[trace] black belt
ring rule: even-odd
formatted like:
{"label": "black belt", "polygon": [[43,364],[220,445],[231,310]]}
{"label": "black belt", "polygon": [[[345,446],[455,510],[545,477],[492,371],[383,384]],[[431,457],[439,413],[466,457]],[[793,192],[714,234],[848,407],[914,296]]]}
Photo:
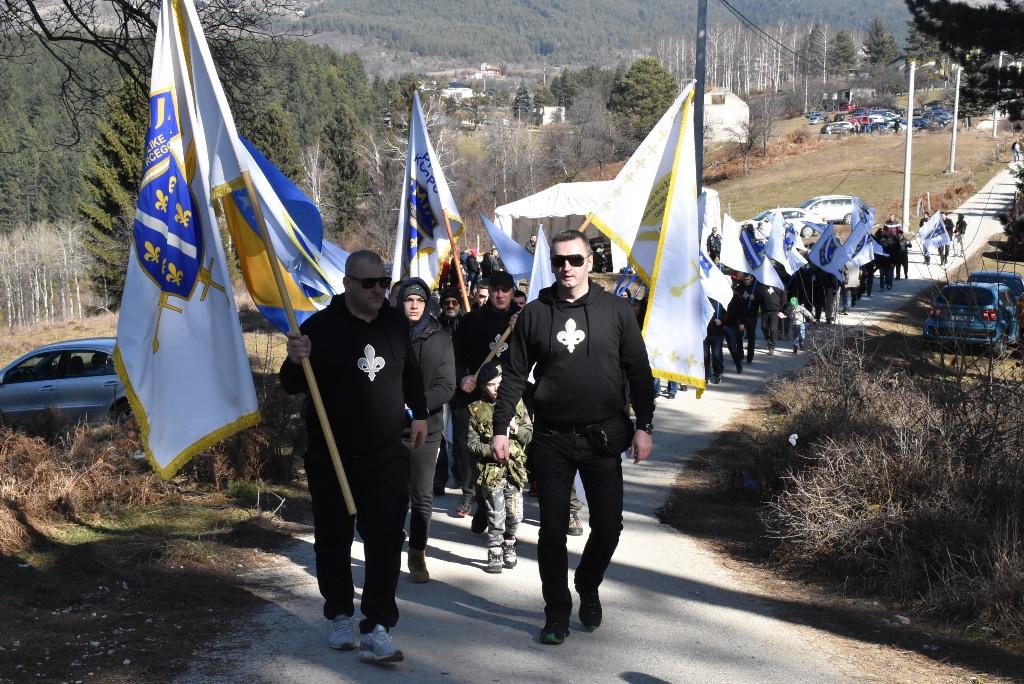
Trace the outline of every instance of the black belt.
{"label": "black belt", "polygon": [[568,423],[549,421],[537,421],[537,428],[561,433],[577,435],[587,435],[596,429],[600,429],[612,419],[611,417],[602,421],[584,424],[578,423]]}

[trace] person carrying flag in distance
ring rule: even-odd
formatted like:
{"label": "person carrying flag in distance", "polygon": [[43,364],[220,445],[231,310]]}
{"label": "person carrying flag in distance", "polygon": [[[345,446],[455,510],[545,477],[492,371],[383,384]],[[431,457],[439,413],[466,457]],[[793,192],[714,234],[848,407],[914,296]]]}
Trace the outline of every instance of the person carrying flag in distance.
{"label": "person carrying flag in distance", "polygon": [[421,370],[413,353],[408,319],[384,301],[390,285],[382,258],[372,251],[357,251],[346,260],[345,293],[334,297],[326,308],[312,315],[300,327],[301,334],[289,335],[286,358],[278,374],[283,389],[290,395],[308,391],[300,360],[308,358],[321,390],[324,406],[336,439],[357,507],[354,517],[347,512],[327,451],[323,434],[308,400],[304,409],[309,444],[304,458],[313,509],[317,581],[324,600],[323,616],[332,621],[328,642],[331,647],[342,651],[355,648],[350,619],[354,613],[351,550],[355,526],[364,542],[365,578],[361,601],[361,659],[368,662],[397,662],[403,658],[388,632],[399,620],[395,594],[400,572],[403,530],[409,503],[410,454],[401,441],[407,426],[406,404],[414,417],[407,430],[410,448],[417,449],[426,441],[428,412]]}
{"label": "person carrying flag in distance", "polygon": [[[539,637],[542,644],[562,644],[568,635],[573,602],[568,586],[568,558],[566,544],[570,493],[578,470],[588,500],[591,532],[573,579],[580,597],[579,620],[589,632],[600,627],[602,616],[599,588],[622,531],[623,486],[620,454],[630,448],[635,462],[648,459],[652,446],[654,403],[653,376],[640,328],[627,301],[609,294],[588,279],[593,262],[588,241],[580,231],[568,230],[553,237],[550,259],[556,282],[520,312],[504,363],[504,375],[493,414],[492,454],[499,463],[509,459],[509,427],[532,367],[536,385],[534,394],[535,426],[532,449],[533,473],[538,483],[540,529],[537,549],[546,620]],[[636,418],[636,427],[629,419],[623,390],[628,385]]]}

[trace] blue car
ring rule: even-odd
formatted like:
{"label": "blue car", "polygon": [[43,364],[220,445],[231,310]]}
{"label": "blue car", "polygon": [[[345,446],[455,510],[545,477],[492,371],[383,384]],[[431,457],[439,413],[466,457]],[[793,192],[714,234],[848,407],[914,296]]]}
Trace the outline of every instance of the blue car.
{"label": "blue car", "polygon": [[1024,275],[1012,272],[984,270],[986,271],[975,271],[969,275],[968,282],[973,283],[997,283],[1005,285],[1010,290],[1011,298],[1015,301],[1019,301],[1024,295]]}
{"label": "blue car", "polygon": [[958,346],[987,346],[996,357],[1004,354],[1008,345],[1018,343],[1020,336],[1020,324],[1017,318],[1015,304],[1010,289],[1001,283],[977,283],[947,284],[934,299],[930,314],[924,325],[923,335],[926,341]]}
{"label": "blue car", "polygon": [[[929,126],[929,122],[926,118],[922,117],[914,117],[913,122],[914,128],[921,129],[927,129]],[[899,120],[900,126],[905,129],[907,125],[907,121],[905,117]]]}

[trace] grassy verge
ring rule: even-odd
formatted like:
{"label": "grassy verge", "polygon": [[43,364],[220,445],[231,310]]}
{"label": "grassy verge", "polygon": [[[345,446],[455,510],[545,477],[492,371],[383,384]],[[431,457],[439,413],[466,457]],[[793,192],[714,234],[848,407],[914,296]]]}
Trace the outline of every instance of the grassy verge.
{"label": "grassy verge", "polygon": [[[899,210],[902,195],[904,136],[861,135],[857,136],[828,137],[820,148],[778,159],[748,176],[733,178],[711,186],[720,193],[722,208],[738,220],[750,217],[764,209],[779,206],[794,206],[813,196],[828,194],[847,194],[862,197],[882,215]],[[961,131],[958,136],[957,173],[947,174],[950,134],[945,132],[917,134],[913,140],[913,169],[911,181],[912,216],[916,210],[918,198],[931,196],[933,210],[940,208],[938,197],[952,186],[971,184],[979,188],[1005,166],[1005,161],[994,162],[994,145],[989,136],[975,131]]]}

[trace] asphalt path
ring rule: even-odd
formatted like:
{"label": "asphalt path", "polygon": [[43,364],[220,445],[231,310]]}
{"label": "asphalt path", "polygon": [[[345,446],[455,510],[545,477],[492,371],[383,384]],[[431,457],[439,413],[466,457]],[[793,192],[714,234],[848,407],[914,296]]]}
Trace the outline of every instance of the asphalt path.
{"label": "asphalt path", "polygon": [[[702,543],[658,522],[655,512],[664,502],[683,462],[708,443],[768,380],[803,366],[806,355],[792,355],[783,341],[775,356],[768,356],[760,345],[753,363],[737,376],[726,354],[726,375],[697,401],[692,390],[657,402],[655,452],[646,464],[624,463],[625,519],[621,541],[601,590],[605,619],[597,633],[583,632],[574,613],[570,638],[561,646],[540,645],[537,635],[543,616],[536,552],[538,512],[535,499],[526,499],[526,518],[519,531],[519,567],[498,575],[485,574],[485,538],[469,532],[470,520],[450,515],[458,497],[451,493],[436,500],[428,557],[431,583],[412,585],[404,568],[398,591],[400,622],[392,633],[406,660],[390,667],[361,664],[355,651],[337,653],[326,646],[327,631],[314,574],[312,533],[301,537],[280,562],[249,577],[268,605],[224,635],[213,647],[199,654],[180,682],[614,682],[861,682],[865,674],[830,635],[786,616],[790,613],[752,587]],[[840,322],[844,328],[876,324],[931,284],[946,280],[936,258],[926,267],[918,251],[912,255],[911,279],[865,300]],[[994,217],[1012,197],[1014,179],[1004,170],[961,208],[968,221],[966,253],[988,249],[987,241],[1001,230]],[[570,567],[576,566],[585,538],[569,538]],[[353,551],[357,587],[362,585],[362,547],[357,541]],[[952,257],[949,268],[960,264],[962,257]]]}

